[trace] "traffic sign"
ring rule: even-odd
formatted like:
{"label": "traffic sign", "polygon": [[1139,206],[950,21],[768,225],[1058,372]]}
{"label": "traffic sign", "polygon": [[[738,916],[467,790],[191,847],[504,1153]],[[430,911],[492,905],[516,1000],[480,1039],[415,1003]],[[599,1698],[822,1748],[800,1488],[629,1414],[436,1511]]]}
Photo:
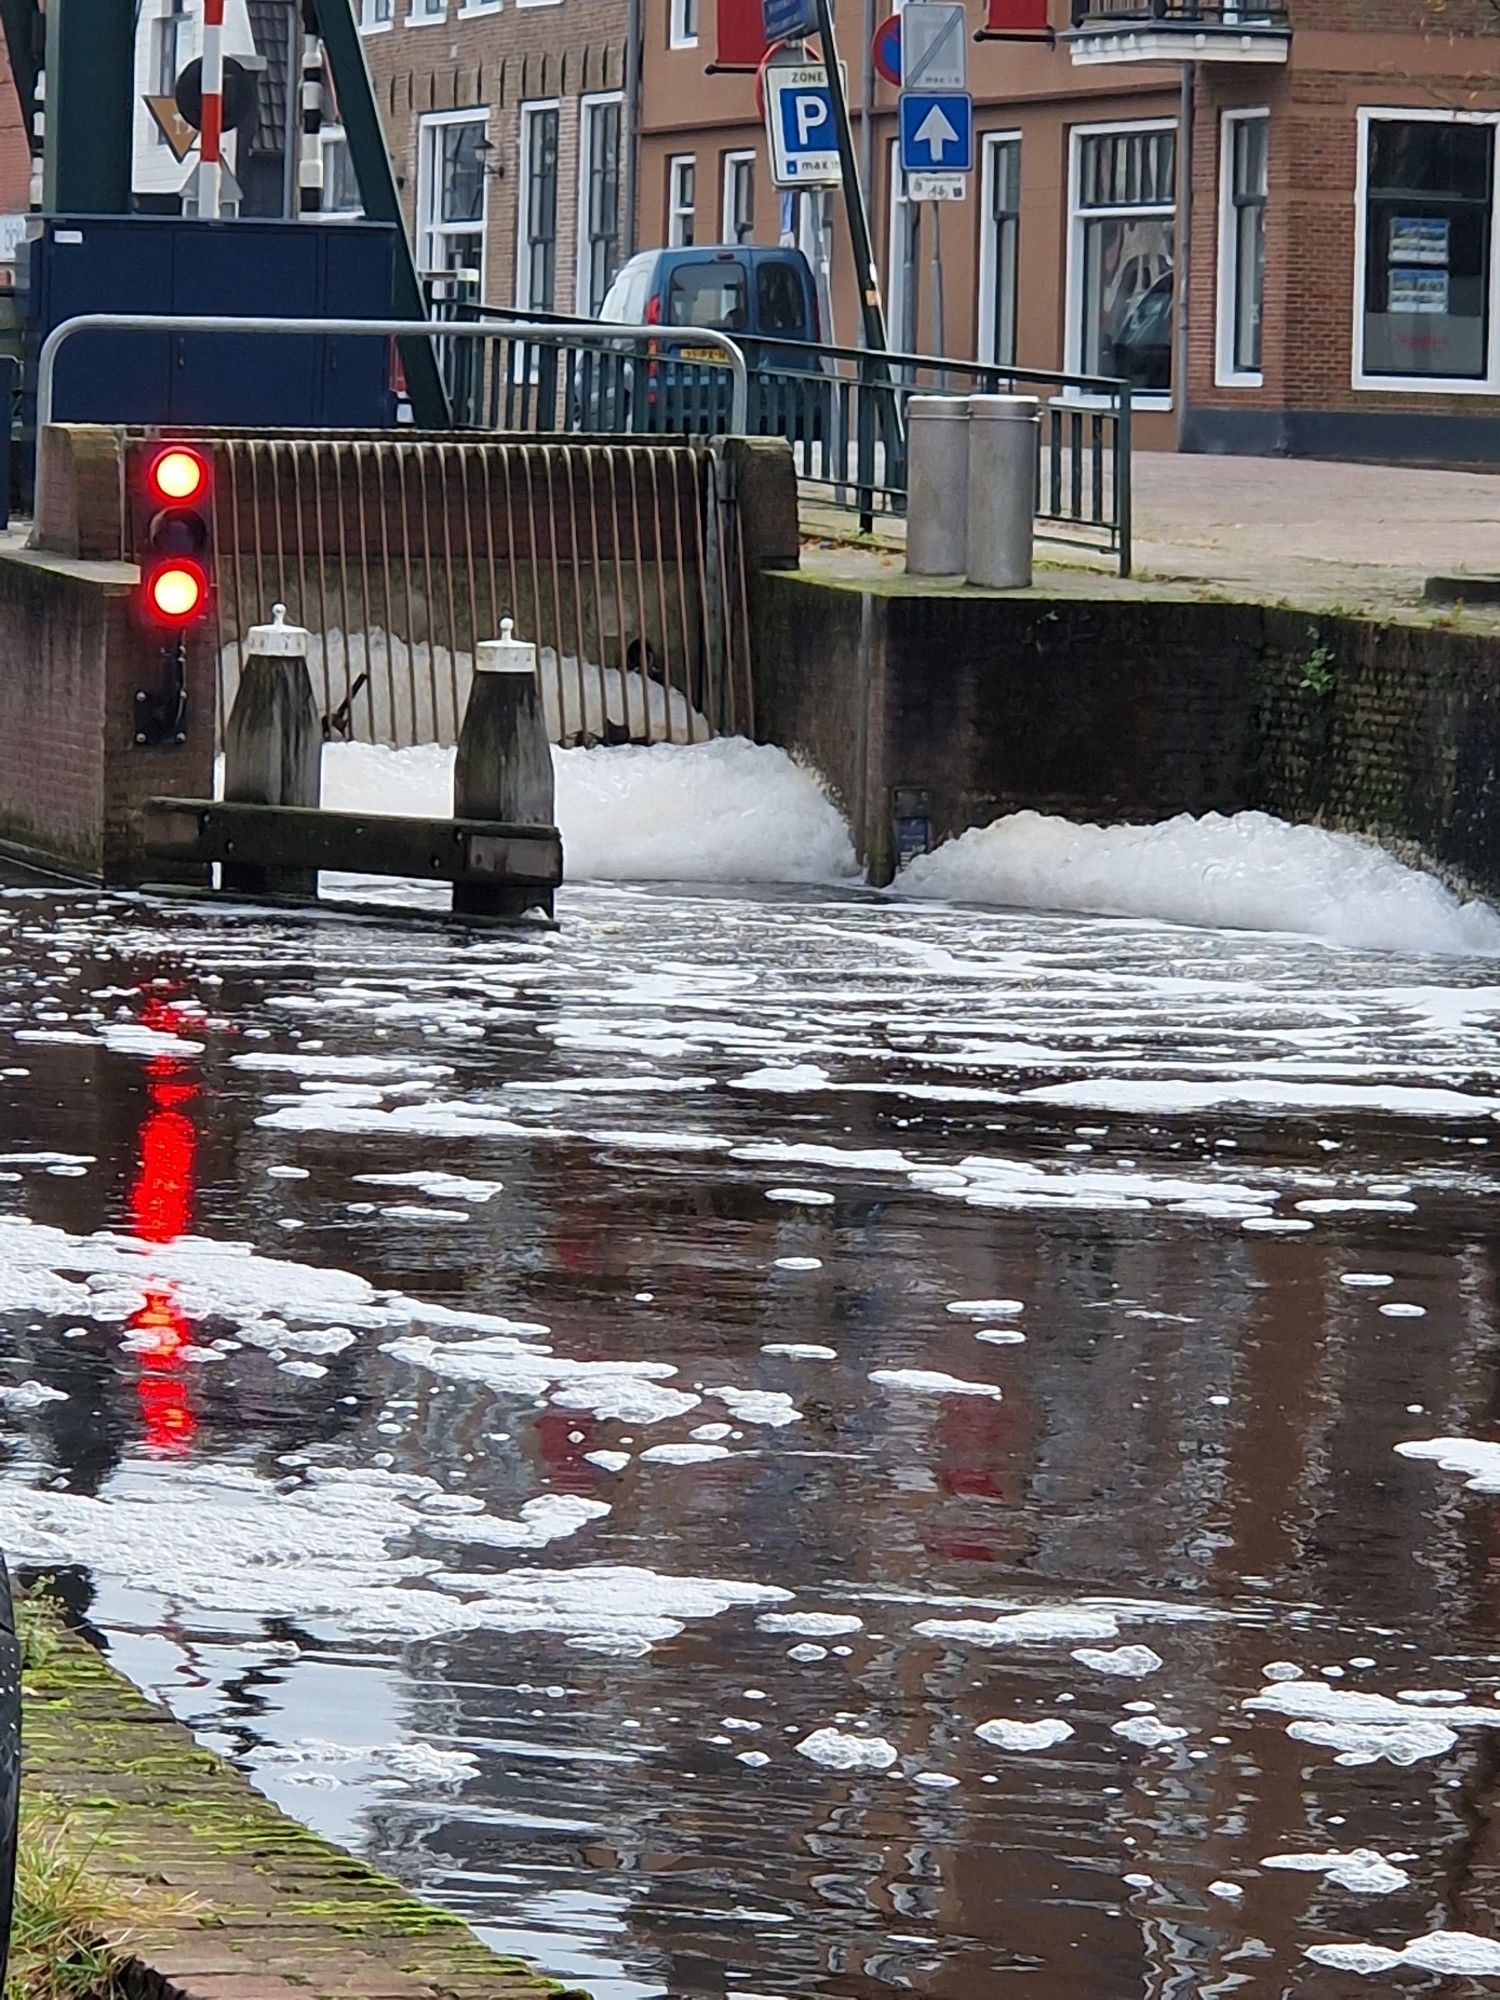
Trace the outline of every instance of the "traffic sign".
{"label": "traffic sign", "polygon": [[938,201],[959,201],[967,198],[968,176],[962,173],[943,173],[913,172],[906,177],[906,197],[913,202]]}
{"label": "traffic sign", "polygon": [[963,90],[967,88],[967,47],[965,7],[950,0],[909,0],[903,12],[901,39],[902,87],[908,90],[940,91]]}
{"label": "traffic sign", "polygon": [[765,73],[766,118],[773,184],[781,187],[836,186],[842,181],[828,72],[822,64],[769,66]]}
{"label": "traffic sign", "polygon": [[766,40],[770,43],[798,38],[817,31],[817,14],[815,0],[762,0],[762,14]]}
{"label": "traffic sign", "polygon": [[901,83],[902,17],[899,13],[888,17],[875,32],[871,45],[873,65],[878,75],[895,88],[899,88]]}
{"label": "traffic sign", "polygon": [[900,165],[908,173],[971,173],[974,162],[972,98],[964,92],[903,91],[899,101]]}

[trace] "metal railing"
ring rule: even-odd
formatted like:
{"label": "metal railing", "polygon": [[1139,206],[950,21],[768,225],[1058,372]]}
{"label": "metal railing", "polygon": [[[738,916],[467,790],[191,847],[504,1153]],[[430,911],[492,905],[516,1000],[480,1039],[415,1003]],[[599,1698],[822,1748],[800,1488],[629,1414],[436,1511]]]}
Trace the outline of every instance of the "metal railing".
{"label": "metal railing", "polygon": [[[1127,575],[1131,564],[1132,388],[1124,379],[1031,369],[953,358],[744,337],[748,371],[746,429],[753,435],[785,437],[792,446],[801,485],[855,511],[866,530],[879,515],[902,515],[906,504],[905,409],[911,394],[1037,394],[1043,403],[1038,435],[1036,518],[1039,537],[1112,553]],[[727,427],[728,384],[720,365],[702,358],[708,330],[657,327],[651,353],[611,352],[607,342],[571,352],[564,341],[528,367],[473,369],[456,351],[444,363],[456,421],[474,428],[675,436],[710,435]],[[477,322],[512,329],[520,348],[526,337],[507,309],[459,300],[440,302],[457,326]]]}
{"label": "metal railing", "polygon": [[212,434],[219,716],[228,716],[238,685],[241,637],[277,601],[311,634],[309,663],[328,738],[405,746],[455,742],[471,684],[477,641],[498,635],[502,616],[538,645],[540,687],[549,736],[558,744],[694,742],[753,730],[747,589],[739,522],[722,454],[707,442],[462,439],[409,431],[403,434]]}
{"label": "metal railing", "polygon": [[1289,32],[1289,15],[1286,7],[1236,4],[1236,0],[1071,0],[1072,29],[1105,28],[1154,25],[1190,29],[1221,29],[1232,32],[1274,31]]}

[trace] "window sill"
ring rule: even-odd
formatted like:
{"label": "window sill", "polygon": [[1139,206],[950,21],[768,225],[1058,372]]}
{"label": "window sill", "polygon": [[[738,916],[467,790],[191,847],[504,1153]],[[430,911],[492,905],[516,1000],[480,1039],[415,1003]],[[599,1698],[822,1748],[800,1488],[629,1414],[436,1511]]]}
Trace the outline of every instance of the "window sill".
{"label": "window sill", "polygon": [[681,40],[669,39],[668,46],[669,51],[679,52],[697,50],[700,45],[699,38],[695,37],[691,39]]}
{"label": "window sill", "polygon": [[[1050,398],[1045,398],[1048,407],[1062,410],[1107,411],[1116,407],[1112,397],[1092,392],[1065,390]],[[1140,391],[1132,394],[1130,408],[1133,415],[1143,411],[1151,413],[1169,412],[1175,407],[1171,393]]]}
{"label": "window sill", "polygon": [[405,16],[403,25],[408,28],[446,25],[447,17],[446,12],[439,14],[424,14],[420,15],[410,12]]}
{"label": "window sill", "polygon": [[1241,373],[1216,373],[1214,387],[1222,389],[1258,389],[1264,387],[1264,377],[1261,372],[1245,372]]}
{"label": "window sill", "polygon": [[391,32],[395,24],[393,20],[387,20],[361,24],[360,33],[365,36],[369,36]]}
{"label": "window sill", "polygon": [[1467,377],[1462,378],[1371,376],[1354,374],[1351,385],[1358,392],[1409,395],[1430,395],[1494,400],[1500,393],[1500,383]]}
{"label": "window sill", "polygon": [[462,20],[478,17],[486,17],[498,14],[501,10],[502,0],[465,0],[465,4],[458,6],[455,19]]}

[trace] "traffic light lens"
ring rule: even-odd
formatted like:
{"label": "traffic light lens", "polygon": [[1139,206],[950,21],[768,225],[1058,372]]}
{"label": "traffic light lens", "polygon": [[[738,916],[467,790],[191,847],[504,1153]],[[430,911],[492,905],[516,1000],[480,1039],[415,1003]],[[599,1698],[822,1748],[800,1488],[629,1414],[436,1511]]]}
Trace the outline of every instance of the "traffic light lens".
{"label": "traffic light lens", "polygon": [[203,608],[207,597],[207,577],[200,565],[188,562],[173,562],[155,571],[149,579],[147,587],[147,600],[153,615],[164,624],[185,624],[195,618]]}
{"label": "traffic light lens", "polygon": [[207,462],[198,452],[182,447],[174,447],[159,454],[150,467],[149,480],[156,497],[166,501],[185,502],[199,498],[206,491],[209,476]]}

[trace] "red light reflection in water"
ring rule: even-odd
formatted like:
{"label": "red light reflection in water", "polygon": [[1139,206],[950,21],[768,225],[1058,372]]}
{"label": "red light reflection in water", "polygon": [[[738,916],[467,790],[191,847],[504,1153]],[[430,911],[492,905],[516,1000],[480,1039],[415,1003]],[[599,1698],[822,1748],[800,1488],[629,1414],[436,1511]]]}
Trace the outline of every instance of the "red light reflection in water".
{"label": "red light reflection in water", "polygon": [[[145,1071],[150,1109],[141,1127],[139,1162],[130,1193],[130,1213],[135,1236],[145,1244],[168,1245],[186,1233],[193,1221],[197,1130],[186,1109],[199,1091],[180,1058],[166,1052],[150,1058]],[[136,1390],[146,1445],[155,1453],[178,1453],[190,1448],[198,1425],[189,1402],[180,1355],[192,1339],[192,1325],[182,1309],[170,1279],[147,1283],[143,1302],[129,1322],[133,1333],[144,1338],[133,1350],[141,1368]],[[148,998],[141,1015],[142,1025],[166,1034],[180,1031],[192,1018],[170,1001],[154,993]]]}

